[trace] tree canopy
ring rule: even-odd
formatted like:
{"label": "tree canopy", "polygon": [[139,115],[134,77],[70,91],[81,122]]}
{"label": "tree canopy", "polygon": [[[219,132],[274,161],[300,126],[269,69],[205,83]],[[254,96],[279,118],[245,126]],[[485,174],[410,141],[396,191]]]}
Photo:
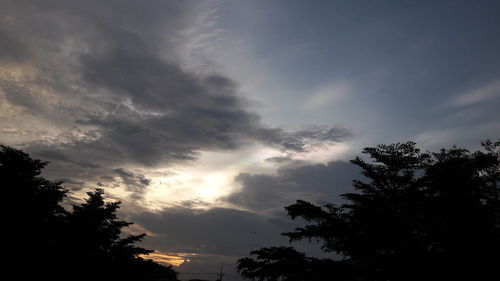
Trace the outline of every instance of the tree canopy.
{"label": "tree canopy", "polygon": [[350,162],[360,167],[365,180],[353,180],[354,192],[342,194],[343,202],[339,204],[332,203],[321,206],[300,200],[285,208],[292,219],[300,218],[307,222],[304,226],[283,234],[292,242],[304,239],[313,239],[319,241],[324,252],[331,255],[330,259],[309,257],[290,247],[276,247],[264,248],[251,252],[250,257],[239,259],[238,270],[243,277],[259,281],[326,280],[459,280],[497,280],[500,273],[500,200],[500,142],[484,141],[482,150],[473,152],[455,147],[432,153],[423,153],[411,142],[365,148],[362,153],[368,155],[368,159],[357,157]]}
{"label": "tree canopy", "polygon": [[0,176],[2,191],[1,217],[3,224],[2,248],[4,257],[1,262],[3,270],[2,276],[11,276],[11,280],[161,280],[172,281],[177,280],[177,273],[170,267],[166,267],[142,258],[142,254],[150,253],[150,250],[135,246],[145,235],[133,235],[123,236],[122,229],[133,223],[119,220],[116,214],[121,202],[105,202],[102,188],[88,194],[88,198],[81,205],[74,205],[71,211],[65,210],[61,204],[68,192],[62,186],[62,182],[53,182],[41,177],[41,171],[49,163],[34,159],[22,151],[6,146],[0,146]]}

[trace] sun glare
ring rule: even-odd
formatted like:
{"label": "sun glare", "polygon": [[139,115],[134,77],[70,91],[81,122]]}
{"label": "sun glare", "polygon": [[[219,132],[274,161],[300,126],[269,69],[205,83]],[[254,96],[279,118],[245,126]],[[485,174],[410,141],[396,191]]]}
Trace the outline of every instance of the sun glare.
{"label": "sun glare", "polygon": [[[306,153],[287,155],[277,150],[266,147],[253,147],[252,151],[244,150],[230,153],[218,152],[204,152],[196,165],[172,167],[168,172],[150,172],[147,176],[152,179],[152,184],[148,187],[148,191],[145,196],[146,204],[143,205],[152,210],[160,210],[167,206],[185,201],[195,202],[197,201],[210,204],[218,202],[219,198],[229,195],[240,187],[234,181],[240,172],[255,173],[274,173],[277,166],[266,160],[273,157],[291,157],[298,160],[313,161],[317,163],[323,163],[337,158],[348,150],[348,145],[335,145],[337,146],[325,147]],[[198,208],[207,208],[205,204],[199,204]]]}
{"label": "sun glare", "polygon": [[226,191],[224,187],[228,186],[232,179],[228,177],[228,174],[222,173],[215,173],[211,174],[208,174],[201,177],[200,182],[200,186],[195,189],[199,197],[206,200],[211,201],[223,195],[225,195]]}

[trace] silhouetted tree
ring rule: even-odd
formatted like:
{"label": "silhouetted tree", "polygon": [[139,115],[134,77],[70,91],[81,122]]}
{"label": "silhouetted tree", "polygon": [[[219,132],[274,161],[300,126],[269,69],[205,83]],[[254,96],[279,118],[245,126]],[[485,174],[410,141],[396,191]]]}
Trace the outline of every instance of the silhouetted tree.
{"label": "silhouetted tree", "polygon": [[353,180],[355,192],[341,195],[346,203],[338,205],[330,204],[319,206],[300,200],[285,208],[292,219],[303,218],[308,224],[285,234],[291,241],[314,239],[320,242],[323,251],[334,254],[331,259],[313,259],[290,248],[264,248],[250,253],[255,257],[239,259],[238,270],[243,277],[255,280],[389,280],[497,280],[500,273],[500,142],[485,141],[482,151],[473,152],[455,147],[435,153],[421,153],[412,142],[366,148],[362,152],[371,156],[369,161],[358,157],[350,161],[361,168],[366,181]]}
{"label": "silhouetted tree", "polygon": [[[3,232],[2,245],[2,254],[8,258],[8,262],[3,263],[5,269],[3,273],[14,272],[17,276],[20,272],[24,275],[43,276],[47,273],[48,262],[52,258],[51,253],[60,235],[59,231],[64,223],[66,212],[60,205],[66,193],[60,182],[51,182],[40,176],[41,170],[46,166],[47,162],[31,159],[29,155],[13,148],[1,145],[0,150],[0,177],[2,197],[1,202],[1,220]],[[24,270],[29,267],[29,271]]]}
{"label": "silhouetted tree", "polygon": [[98,189],[94,192],[88,192],[88,198],[83,204],[73,206],[73,211],[68,216],[72,240],[79,241],[71,251],[79,253],[77,260],[72,261],[76,269],[80,269],[85,278],[93,279],[97,275],[103,277],[122,280],[131,280],[135,279],[146,280],[155,280],[162,278],[169,280],[176,280],[175,274],[172,270],[141,258],[140,255],[151,253],[152,251],[134,245],[134,243],[141,241],[145,234],[137,235],[129,235],[123,238],[121,237],[122,229],[133,223],[119,220],[116,214],[121,202],[105,202],[103,198],[104,190]]}
{"label": "silhouetted tree", "polygon": [[102,189],[87,193],[89,197],[83,204],[73,206],[73,212],[66,211],[61,205],[67,191],[61,186],[62,182],[52,182],[40,176],[42,170],[48,163],[31,159],[28,154],[7,146],[0,146],[0,180],[2,189],[1,220],[3,227],[1,273],[2,280],[170,280],[177,280],[177,273],[170,267],[166,267],[140,257],[140,255],[149,253],[152,251],[133,245],[146,235],[130,235],[122,238],[122,228],[133,223],[118,220],[116,212],[121,202],[104,202]]}

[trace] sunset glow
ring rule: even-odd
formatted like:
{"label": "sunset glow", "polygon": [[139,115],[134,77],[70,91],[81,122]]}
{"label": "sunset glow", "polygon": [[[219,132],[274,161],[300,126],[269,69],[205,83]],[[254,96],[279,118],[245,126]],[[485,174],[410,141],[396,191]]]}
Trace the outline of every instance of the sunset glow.
{"label": "sunset glow", "polygon": [[171,265],[177,267],[181,265],[186,262],[190,261],[189,257],[196,256],[196,254],[182,253],[164,253],[156,251],[154,252],[146,255],[142,255],[140,256],[146,259],[150,259],[156,262],[166,265]]}

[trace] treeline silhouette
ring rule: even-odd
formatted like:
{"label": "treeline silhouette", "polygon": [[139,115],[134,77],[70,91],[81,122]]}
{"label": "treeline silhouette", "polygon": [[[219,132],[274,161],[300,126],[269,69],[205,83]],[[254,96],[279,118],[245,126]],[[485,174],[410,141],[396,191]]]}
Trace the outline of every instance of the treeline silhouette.
{"label": "treeline silhouette", "polygon": [[122,236],[122,229],[132,223],[119,220],[116,214],[121,202],[104,202],[102,189],[87,193],[88,197],[83,204],[73,206],[71,211],[65,210],[61,204],[68,191],[62,187],[62,182],[50,181],[39,175],[48,162],[33,159],[22,151],[2,145],[0,149],[1,214],[2,234],[2,256],[0,276],[1,280],[142,280],[159,280],[172,281],[177,280],[177,273],[170,267],[166,267],[139,257],[152,251],[133,245],[143,238],[145,234]]}
{"label": "treeline silhouette", "polygon": [[352,181],[356,192],[343,194],[344,203],[319,206],[300,200],[286,208],[291,219],[300,218],[305,221],[305,225],[283,235],[294,241],[310,239],[319,241],[324,252],[331,254],[329,258],[310,257],[290,247],[279,247],[261,248],[250,253],[250,257],[239,259],[238,270],[243,277],[261,281],[313,281],[320,280],[379,281],[448,280],[452,281],[479,280],[500,280],[500,142],[484,141],[482,150],[473,152],[455,147],[434,153],[421,153],[412,142],[366,148],[362,152],[368,155],[369,159],[356,158],[350,162],[360,167],[365,179]]}

